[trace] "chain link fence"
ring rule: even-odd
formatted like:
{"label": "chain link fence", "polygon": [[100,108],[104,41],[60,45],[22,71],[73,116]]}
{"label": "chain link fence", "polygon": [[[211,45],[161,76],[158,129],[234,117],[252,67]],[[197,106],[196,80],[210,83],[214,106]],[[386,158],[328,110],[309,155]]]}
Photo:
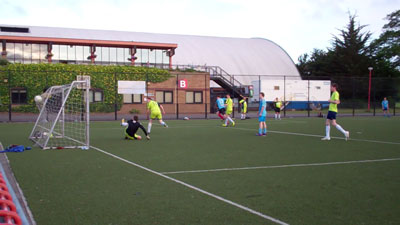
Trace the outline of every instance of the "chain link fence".
{"label": "chain link fence", "polygon": [[[389,110],[392,115],[398,115],[400,108],[400,79],[390,78],[371,78],[371,86],[369,90],[369,79],[364,77],[338,77],[332,78],[311,76],[307,79],[296,76],[248,75],[213,75],[210,71],[182,70],[170,70],[171,76],[163,79],[147,72],[133,74],[96,72],[92,73],[90,99],[91,120],[118,120],[138,115],[142,119],[147,119],[146,101],[148,97],[153,98],[161,104],[165,110],[164,119],[217,119],[215,102],[217,96],[225,96],[230,93],[234,100],[234,111],[232,116],[239,119],[241,110],[239,102],[243,96],[247,97],[248,109],[247,118],[257,118],[258,102],[258,95],[260,91],[266,93],[268,117],[274,116],[276,98],[282,102],[281,117],[323,117],[327,112],[330,93],[329,88],[330,83],[338,83],[341,102],[338,113],[342,116],[383,116],[381,102],[385,96],[389,102]],[[71,83],[79,75],[86,75],[72,71],[16,71],[0,69],[0,122],[17,121],[35,121],[39,113],[34,100],[35,95],[39,95],[51,86]],[[126,95],[118,94],[118,80],[141,80],[146,82],[146,93],[139,95]]]}

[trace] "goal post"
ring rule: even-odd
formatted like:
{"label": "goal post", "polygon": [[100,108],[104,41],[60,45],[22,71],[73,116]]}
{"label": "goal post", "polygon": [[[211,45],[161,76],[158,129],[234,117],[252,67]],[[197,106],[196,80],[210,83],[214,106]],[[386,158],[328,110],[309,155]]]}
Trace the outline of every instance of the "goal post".
{"label": "goal post", "polygon": [[37,103],[40,113],[29,137],[34,143],[43,149],[83,148],[88,149],[90,145],[89,140],[89,117],[90,115],[89,102],[90,79],[79,79],[69,84],[58,86],[51,86],[46,92],[41,95],[42,101]]}

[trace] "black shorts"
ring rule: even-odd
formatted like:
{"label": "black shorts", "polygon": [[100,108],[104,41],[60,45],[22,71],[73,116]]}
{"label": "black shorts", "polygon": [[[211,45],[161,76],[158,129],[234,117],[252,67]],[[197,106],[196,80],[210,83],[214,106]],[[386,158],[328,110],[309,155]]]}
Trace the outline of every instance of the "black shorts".
{"label": "black shorts", "polygon": [[278,113],[281,112],[281,109],[276,107],[275,106],[274,111]]}
{"label": "black shorts", "polygon": [[222,108],[218,110],[219,113],[223,115],[225,115],[226,111],[226,109],[224,108]]}
{"label": "black shorts", "polygon": [[327,118],[327,119],[332,120],[336,120],[336,117],[337,113],[332,111],[328,111]]}

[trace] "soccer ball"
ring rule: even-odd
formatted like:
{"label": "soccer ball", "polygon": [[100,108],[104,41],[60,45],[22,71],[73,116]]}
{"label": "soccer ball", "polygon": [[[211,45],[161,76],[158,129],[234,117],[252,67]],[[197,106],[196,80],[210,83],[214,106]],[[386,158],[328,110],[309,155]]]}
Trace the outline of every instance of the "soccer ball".
{"label": "soccer ball", "polygon": [[189,118],[188,117],[184,117],[184,120],[189,120]]}
{"label": "soccer ball", "polygon": [[36,95],[38,96],[35,96],[34,101],[37,103],[41,103],[43,100],[41,96],[40,95]]}
{"label": "soccer ball", "polygon": [[47,132],[43,132],[44,137],[45,136],[49,136],[51,139],[53,136],[54,135]]}

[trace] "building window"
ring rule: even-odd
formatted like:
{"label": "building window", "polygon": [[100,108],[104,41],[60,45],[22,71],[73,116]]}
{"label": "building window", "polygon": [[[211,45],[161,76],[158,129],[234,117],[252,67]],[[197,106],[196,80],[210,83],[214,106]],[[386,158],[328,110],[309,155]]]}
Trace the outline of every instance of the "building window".
{"label": "building window", "polygon": [[11,91],[12,100],[12,104],[23,104],[27,103],[27,92],[26,88],[12,88]]}
{"label": "building window", "polygon": [[14,52],[15,56],[14,54],[15,62],[18,63],[23,63],[23,44],[19,43],[15,43],[14,45],[15,45]]}
{"label": "building window", "polygon": [[155,98],[158,103],[171,104],[173,103],[173,92],[171,91],[156,91],[156,95]]}
{"label": "building window", "polygon": [[189,104],[202,104],[203,102],[203,92],[201,91],[187,91],[186,94],[186,103]]}
{"label": "building window", "polygon": [[140,94],[124,94],[123,97],[123,102],[126,104],[142,104],[142,95]]}
{"label": "building window", "polygon": [[89,92],[89,101],[92,102],[102,102],[103,100],[103,91],[100,89],[91,89]]}
{"label": "building window", "polygon": [[22,59],[23,63],[27,64],[31,64],[32,62],[32,45],[27,43],[26,43],[22,45],[22,55],[23,55]]}
{"label": "building window", "polygon": [[1,26],[0,29],[1,32],[7,32],[22,33],[29,33],[29,28],[17,27],[11,27]]}
{"label": "building window", "polygon": [[15,62],[15,47],[14,43],[8,43],[7,41],[6,46],[7,56],[7,60],[10,62]]}

